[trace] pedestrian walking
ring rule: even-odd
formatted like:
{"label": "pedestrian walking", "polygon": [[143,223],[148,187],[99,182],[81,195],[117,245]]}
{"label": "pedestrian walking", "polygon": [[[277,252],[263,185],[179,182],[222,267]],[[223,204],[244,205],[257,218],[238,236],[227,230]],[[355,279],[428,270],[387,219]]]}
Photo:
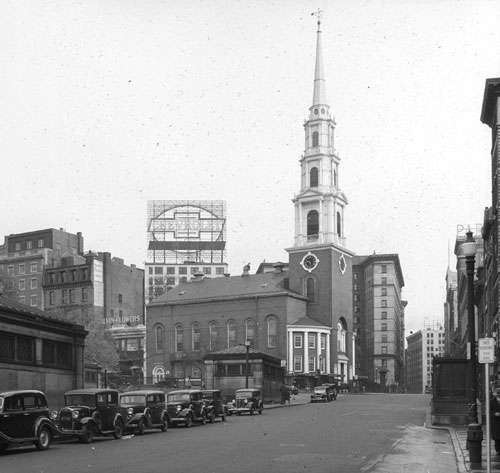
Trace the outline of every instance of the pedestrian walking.
{"label": "pedestrian walking", "polygon": [[285,403],[287,399],[288,390],[285,384],[283,382],[280,387],[281,397],[281,404],[285,404]]}

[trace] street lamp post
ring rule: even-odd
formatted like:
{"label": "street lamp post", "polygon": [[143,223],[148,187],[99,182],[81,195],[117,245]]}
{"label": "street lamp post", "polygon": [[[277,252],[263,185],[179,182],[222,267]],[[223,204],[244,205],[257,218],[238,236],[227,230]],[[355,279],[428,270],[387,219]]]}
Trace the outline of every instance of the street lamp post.
{"label": "street lamp post", "polygon": [[467,321],[468,339],[470,356],[468,365],[469,379],[469,394],[468,398],[469,404],[469,423],[478,423],[477,404],[477,389],[476,366],[475,318],[474,301],[474,278],[475,256],[477,246],[471,231],[467,231],[467,240],[461,245],[462,253],[465,257],[466,263],[467,285],[467,302],[468,316]]}
{"label": "street lamp post", "polygon": [[249,350],[251,343],[251,341],[249,340],[245,340],[244,344],[246,348],[246,360],[245,379],[245,388],[248,389],[249,368]]}
{"label": "street lamp post", "polygon": [[467,432],[467,440],[471,464],[481,464],[481,444],[483,437],[481,426],[478,422],[477,401],[476,351],[475,332],[474,288],[474,276],[475,258],[477,246],[470,229],[466,234],[467,238],[461,246],[462,254],[465,258],[466,262],[467,288],[467,325],[469,349],[470,356],[468,363],[468,384],[469,422]]}

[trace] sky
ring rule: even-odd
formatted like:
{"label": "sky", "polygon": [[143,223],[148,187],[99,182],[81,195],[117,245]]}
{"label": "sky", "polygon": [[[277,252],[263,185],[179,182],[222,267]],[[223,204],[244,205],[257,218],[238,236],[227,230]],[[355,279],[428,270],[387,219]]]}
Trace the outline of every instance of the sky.
{"label": "sky", "polygon": [[0,154],[2,161],[0,236],[47,228],[62,228],[72,233],[83,232],[86,250],[106,251],[142,268],[147,255],[146,208],[148,200],[226,200],[229,273],[237,276],[248,261],[254,271],[262,261],[285,261],[294,236],[293,196],[300,191],[300,157],[304,150],[304,123],[312,102],[317,20],[310,14],[322,8],[322,41],[327,100],[336,119],[335,146],[341,157],[339,184],[349,201],[345,215],[346,247],[358,255],[398,253],[403,273],[407,333],[421,329],[425,321],[443,318],[446,269],[457,265],[453,250],[458,226],[482,224],[484,208],[491,205],[490,128],[479,121],[486,78],[500,77],[500,3],[496,0],[289,0],[275,1],[253,0],[94,0],[2,0],[0,15],[5,20],[0,31]]}

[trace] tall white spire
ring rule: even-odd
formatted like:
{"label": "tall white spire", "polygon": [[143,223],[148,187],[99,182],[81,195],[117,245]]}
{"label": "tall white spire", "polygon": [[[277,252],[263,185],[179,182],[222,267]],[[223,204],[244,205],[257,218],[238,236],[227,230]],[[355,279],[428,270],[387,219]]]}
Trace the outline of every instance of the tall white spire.
{"label": "tall white spire", "polygon": [[317,26],[318,24],[317,34],[316,57],[315,69],[314,86],[313,101],[312,106],[319,105],[327,105],[326,94],[326,90],[323,66],[322,53],[321,30],[321,17],[322,11],[319,9],[317,13],[312,13],[318,17]]}

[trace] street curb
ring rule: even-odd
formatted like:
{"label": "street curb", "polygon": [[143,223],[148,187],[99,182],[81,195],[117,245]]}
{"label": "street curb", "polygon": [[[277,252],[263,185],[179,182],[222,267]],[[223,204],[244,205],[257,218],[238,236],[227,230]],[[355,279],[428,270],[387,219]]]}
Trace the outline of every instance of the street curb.
{"label": "street curb", "polygon": [[467,466],[467,461],[459,441],[456,430],[452,427],[444,426],[433,426],[431,423],[430,408],[426,414],[426,419],[424,427],[435,430],[446,430],[449,434],[453,445],[456,461],[457,466],[459,473],[468,473],[471,471]]}

